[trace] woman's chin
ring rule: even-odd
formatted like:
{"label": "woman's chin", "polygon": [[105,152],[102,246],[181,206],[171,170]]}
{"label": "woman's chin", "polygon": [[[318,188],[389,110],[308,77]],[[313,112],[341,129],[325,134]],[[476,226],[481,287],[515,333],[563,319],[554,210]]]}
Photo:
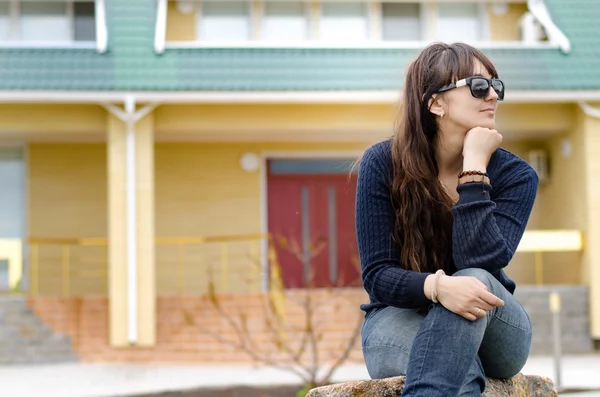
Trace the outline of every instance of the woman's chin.
{"label": "woman's chin", "polygon": [[483,122],[479,125],[482,127],[492,129],[496,129],[496,124],[494,119],[489,119],[482,121]]}

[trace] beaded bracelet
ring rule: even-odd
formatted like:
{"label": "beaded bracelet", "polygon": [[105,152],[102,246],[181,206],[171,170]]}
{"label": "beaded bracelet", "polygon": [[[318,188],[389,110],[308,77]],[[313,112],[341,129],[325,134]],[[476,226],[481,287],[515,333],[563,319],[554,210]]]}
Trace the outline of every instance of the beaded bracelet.
{"label": "beaded bracelet", "polygon": [[468,170],[466,171],[462,171],[458,176],[459,179],[467,175],[469,176],[476,175],[484,176],[489,178],[489,175],[485,172],[484,172],[477,170]]}

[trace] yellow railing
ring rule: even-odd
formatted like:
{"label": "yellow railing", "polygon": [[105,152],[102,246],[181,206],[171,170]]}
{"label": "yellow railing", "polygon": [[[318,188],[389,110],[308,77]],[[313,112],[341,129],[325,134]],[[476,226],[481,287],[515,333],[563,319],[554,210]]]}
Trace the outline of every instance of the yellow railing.
{"label": "yellow railing", "polygon": [[[63,297],[68,297],[76,295],[106,295],[108,283],[108,242],[106,238],[28,238],[30,257],[29,277],[30,283],[29,293],[34,296],[43,295],[59,295]],[[73,291],[73,283],[74,279],[77,284]],[[94,254],[92,247],[97,249]]]}
{"label": "yellow railing", "polygon": [[[267,234],[248,234],[242,235],[184,237],[164,237],[156,238],[156,253],[157,293],[164,294],[206,293],[210,281],[218,292],[241,292],[258,291],[262,289],[265,273],[263,257],[268,253],[263,252],[264,248],[274,251]],[[47,295],[68,297],[86,295],[97,295],[106,296],[108,289],[108,242],[106,238],[28,238],[30,254],[29,278],[30,282],[29,293],[34,296]]]}
{"label": "yellow railing", "polygon": [[[202,294],[207,292],[209,282],[217,292],[242,292],[263,291],[266,281],[265,254],[271,262],[278,260],[271,238],[264,234],[185,237],[161,237],[156,239],[156,285],[158,294]],[[29,292],[33,295],[49,295],[65,297],[87,295],[108,295],[108,242],[106,238],[84,238],[80,239],[58,238],[28,238],[30,254],[29,276],[30,284]],[[530,252],[535,254],[535,280],[538,285],[544,284],[543,252],[577,252],[583,250],[583,240],[581,232],[576,230],[551,230],[547,231],[526,231],[516,252]]]}
{"label": "yellow railing", "polygon": [[[243,235],[208,236],[204,237],[172,237],[156,239],[157,271],[157,293],[162,294],[169,294],[202,293],[207,292],[209,281],[220,292],[240,292],[261,291],[265,272],[263,265],[265,252],[262,252],[265,242],[269,242],[269,236],[265,234],[248,234]],[[266,247],[271,247],[270,242]]]}

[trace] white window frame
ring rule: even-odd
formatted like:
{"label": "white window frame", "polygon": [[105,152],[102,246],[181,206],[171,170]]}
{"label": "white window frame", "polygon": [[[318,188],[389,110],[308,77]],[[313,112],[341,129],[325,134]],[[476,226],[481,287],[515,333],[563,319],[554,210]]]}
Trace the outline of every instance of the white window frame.
{"label": "white window frame", "polygon": [[[265,5],[267,1],[274,1],[272,0],[264,0],[259,3],[258,8],[254,17],[255,26],[254,27],[254,32],[256,33],[253,38],[260,41],[262,40],[263,28],[263,22],[265,18]],[[314,33],[314,19],[311,13],[311,3],[307,1],[302,0],[298,0],[303,4],[303,8],[306,19],[307,39],[303,42],[315,40]],[[269,43],[276,43],[276,41],[269,41]],[[299,41],[294,41],[297,43]]]}
{"label": "white window frame", "polygon": [[[237,1],[249,3],[249,16],[248,14],[249,21],[248,26],[249,32],[249,36],[248,40],[238,41],[234,41],[237,43],[247,43],[252,42],[256,40],[257,32],[257,21],[260,11],[257,11],[252,0],[237,0]],[[195,22],[197,28],[202,20],[202,6],[203,0],[196,0],[196,8]],[[220,46],[228,42],[229,41],[221,41],[215,40],[206,42],[201,37],[195,41],[198,42]],[[195,35],[198,36],[198,33]]]}
{"label": "white window frame", "polygon": [[106,23],[106,13],[105,0],[90,0],[95,6],[95,17],[96,41],[75,41],[74,36],[75,23],[74,6],[75,0],[54,0],[58,2],[66,2],[67,8],[67,15],[70,20],[70,35],[74,39],[65,41],[38,41],[21,41],[19,36],[20,34],[19,24],[20,20],[20,8],[21,0],[10,0],[10,29],[8,41],[0,41],[0,48],[83,48],[96,49],[98,53],[103,53],[107,51],[108,33]]}
{"label": "white window frame", "polygon": [[[460,3],[475,3],[477,7],[477,13],[478,19],[480,23],[480,33],[479,31],[480,38],[471,42],[477,43],[484,42],[488,42],[490,38],[488,12],[487,7],[488,3],[477,3],[473,1],[464,0]],[[439,17],[439,11],[437,7],[438,4],[434,4],[432,3],[428,13],[434,12],[435,17],[432,19],[436,22],[431,32],[429,32],[427,37],[431,39],[431,40],[435,40],[435,34],[437,30]]]}
{"label": "white window frame", "polygon": [[[363,1],[350,1],[352,0],[343,1],[339,0],[342,2],[355,2],[362,3],[367,11],[366,14],[367,21],[366,28],[366,36],[365,40],[362,40],[361,43],[368,43],[373,41],[372,27],[374,20],[373,10],[371,6],[371,1],[367,0]],[[318,18],[319,28],[316,37],[312,40],[321,42],[326,43],[331,43],[335,46],[336,41],[324,41],[321,37],[321,30],[320,26],[323,18],[323,3],[328,1],[322,0],[317,3],[318,5]]]}
{"label": "white window frame", "polygon": [[[368,37],[366,41],[348,43],[323,41],[315,36],[313,9],[311,7],[313,0],[301,0],[307,2],[308,11],[309,35],[308,40],[293,42],[261,41],[256,36],[259,29],[254,29],[255,35],[253,40],[242,42],[213,42],[191,41],[176,41],[166,42],[167,0],[157,0],[157,13],[155,35],[155,52],[159,54],[168,49],[215,48],[338,48],[359,49],[363,48],[404,49],[422,49],[434,40],[434,28],[430,26],[430,21],[434,20],[437,14],[436,5],[428,0],[414,0],[421,3],[421,30],[422,40],[416,41],[381,41],[381,5],[378,9],[379,15],[371,0],[361,0],[368,5],[369,25],[379,22],[379,33],[368,27]],[[481,40],[472,41],[468,43],[480,49],[560,49],[567,54],[570,50],[570,42],[554,24],[550,17],[543,0],[515,0],[520,3],[526,3],[538,22],[547,30],[551,30],[554,39],[544,42],[531,43],[520,41],[490,41],[489,23],[488,19],[487,8],[495,0],[470,0],[479,5],[483,34]],[[321,0],[317,4],[320,18]],[[256,15],[250,23],[257,23]],[[199,1],[197,0],[174,0],[178,1]],[[245,0],[251,2],[264,0]],[[393,1],[405,1],[403,0],[389,0]],[[256,7],[251,7],[254,12]],[[257,14],[259,20],[261,15]]]}
{"label": "white window frame", "polygon": [[381,0],[376,3],[378,16],[377,16],[379,23],[378,41],[386,43],[396,43],[400,45],[405,44],[428,42],[430,39],[429,21],[430,15],[429,8],[430,4],[421,1],[415,0],[414,3],[419,3],[419,10],[420,26],[421,30],[420,35],[422,39],[417,41],[401,40],[403,41],[383,41],[383,10],[382,3],[393,2],[395,1],[385,1]]}

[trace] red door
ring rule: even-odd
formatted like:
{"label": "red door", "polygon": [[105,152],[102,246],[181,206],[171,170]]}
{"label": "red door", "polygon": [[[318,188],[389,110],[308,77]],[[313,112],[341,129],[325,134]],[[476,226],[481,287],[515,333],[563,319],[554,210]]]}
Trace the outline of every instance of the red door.
{"label": "red door", "polygon": [[329,174],[268,174],[268,209],[269,227],[282,269],[283,282],[286,288],[319,287],[334,287],[355,286],[360,284],[358,257],[355,234],[354,214],[356,187],[356,175],[347,173]]}

